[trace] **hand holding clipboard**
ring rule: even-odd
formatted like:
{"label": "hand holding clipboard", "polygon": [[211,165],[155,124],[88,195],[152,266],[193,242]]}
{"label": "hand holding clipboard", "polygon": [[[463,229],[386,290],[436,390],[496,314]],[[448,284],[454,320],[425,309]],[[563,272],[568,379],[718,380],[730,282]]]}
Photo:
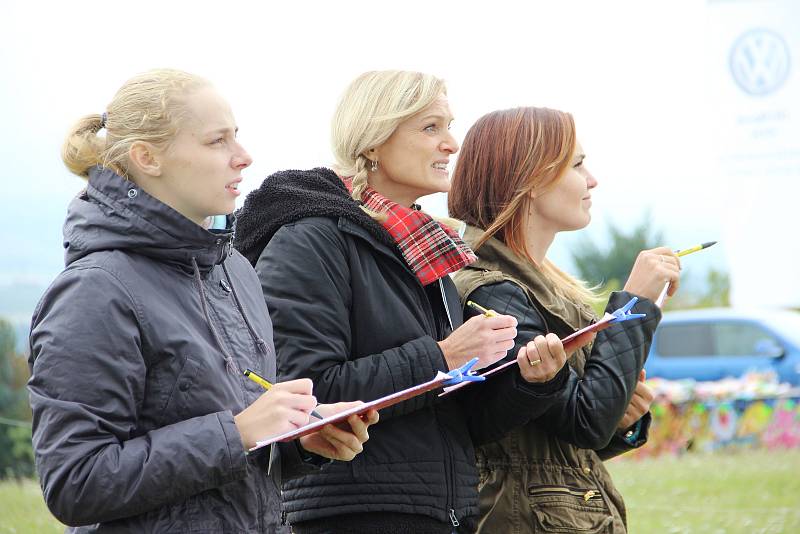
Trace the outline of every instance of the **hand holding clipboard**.
{"label": "hand holding clipboard", "polygon": [[257,441],[255,447],[248,450],[251,452],[276,442],[290,441],[320,430],[323,426],[342,422],[354,414],[362,415],[371,410],[380,410],[429,391],[450,384],[458,384],[484,380],[484,378],[470,373],[471,369],[479,359],[474,358],[461,367],[445,373],[440,371],[432,380],[412,387],[351,408],[330,416],[312,422],[295,430]]}
{"label": "hand holding clipboard", "polygon": [[[583,328],[561,339],[565,352],[568,354],[576,350],[586,343],[586,339],[585,334],[598,332],[616,323],[645,317],[645,314],[639,314],[631,313],[631,310],[638,300],[638,297],[634,297],[622,307],[610,313],[606,313],[602,319]],[[516,358],[509,361],[478,375],[479,376],[485,378],[517,364]],[[439,396],[444,396],[463,387],[467,386],[470,382],[463,382],[449,387],[445,387],[443,392]],[[481,308],[484,314],[495,313],[493,310],[486,310]]]}

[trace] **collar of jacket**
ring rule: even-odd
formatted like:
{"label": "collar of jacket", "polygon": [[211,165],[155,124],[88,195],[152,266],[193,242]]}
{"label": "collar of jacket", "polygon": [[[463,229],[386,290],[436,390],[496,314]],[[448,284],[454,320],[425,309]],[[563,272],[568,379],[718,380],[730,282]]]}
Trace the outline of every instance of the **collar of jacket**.
{"label": "collar of jacket", "polygon": [[[372,246],[376,253],[379,253],[395,262],[403,269],[407,272],[409,276],[415,280],[423,298],[427,298],[424,287],[415,274],[405,261],[400,252],[396,246],[388,246],[383,242],[376,239],[374,235],[359,225],[343,217],[339,217],[337,225],[342,232],[350,234],[363,240]],[[454,306],[458,306],[457,292],[453,292],[450,299],[445,288],[446,280],[450,279],[446,276],[435,281],[442,299],[443,305],[449,326],[451,331],[461,325],[460,319],[454,320],[450,307]]]}
{"label": "collar of jacket", "polygon": [[[478,260],[466,268],[502,272],[504,276],[518,282],[534,300],[543,306],[547,312],[563,322],[573,330],[577,330],[590,324],[595,318],[593,313],[585,306],[577,306],[573,303],[566,301],[553,291],[553,283],[537,268],[531,263],[522,259],[497,238],[493,237],[484,243],[476,253]],[[484,233],[482,229],[468,225],[465,231],[464,240],[474,250],[474,245]]]}
{"label": "collar of jacket", "polygon": [[205,273],[221,262],[231,253],[235,219],[229,215],[228,229],[210,231],[203,228],[127,180],[108,169],[93,167],[90,172],[87,188],[71,202],[64,228],[65,264],[69,264],[93,252],[107,250],[127,250],[173,264],[188,272],[193,272],[192,258],[196,261],[200,271]]}
{"label": "collar of jacket", "polygon": [[343,182],[335,172],[326,168],[315,168],[310,170],[288,170],[276,172],[265,179],[259,188],[248,194],[243,206],[237,213],[237,228],[235,247],[254,265],[273,235],[280,227],[304,218],[321,216],[347,219],[364,229],[378,241],[394,248],[394,241],[387,231],[360,208],[358,204],[349,194]]}

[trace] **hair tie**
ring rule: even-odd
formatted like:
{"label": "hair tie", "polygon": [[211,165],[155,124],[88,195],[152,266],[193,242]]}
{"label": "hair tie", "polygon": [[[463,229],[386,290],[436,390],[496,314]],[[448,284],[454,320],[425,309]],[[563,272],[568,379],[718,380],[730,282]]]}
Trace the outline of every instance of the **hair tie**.
{"label": "hair tie", "polygon": [[101,114],[100,129],[105,128],[108,116],[107,112],[104,112]]}

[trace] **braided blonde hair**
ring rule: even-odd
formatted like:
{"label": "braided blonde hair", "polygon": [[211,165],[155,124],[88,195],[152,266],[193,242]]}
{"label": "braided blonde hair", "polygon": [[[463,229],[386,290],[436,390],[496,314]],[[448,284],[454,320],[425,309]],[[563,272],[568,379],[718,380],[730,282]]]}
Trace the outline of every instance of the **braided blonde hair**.
{"label": "braided blonde hair", "polygon": [[345,91],[340,100],[333,118],[331,132],[332,148],[335,159],[334,169],[339,175],[352,177],[352,197],[360,203],[364,189],[368,186],[368,170],[372,163],[366,155],[368,151],[381,145],[392,135],[400,123],[423,110],[446,92],[444,81],[431,75],[417,72],[389,70],[366,72],[354,80]]}
{"label": "braided blonde hair", "polygon": [[[84,116],[70,129],[62,147],[62,159],[65,165],[72,173],[84,178],[88,177],[88,170],[97,165],[110,168],[122,176],[128,177],[128,156],[132,143],[139,141],[148,142],[160,148],[167,147],[177,134],[180,122],[186,115],[185,99],[191,91],[210,85],[206,80],[196,75],[173,69],[155,69],[143,73],[132,78],[123,84],[107,107],[105,115],[93,114]],[[104,127],[106,132],[104,137],[97,135]]]}

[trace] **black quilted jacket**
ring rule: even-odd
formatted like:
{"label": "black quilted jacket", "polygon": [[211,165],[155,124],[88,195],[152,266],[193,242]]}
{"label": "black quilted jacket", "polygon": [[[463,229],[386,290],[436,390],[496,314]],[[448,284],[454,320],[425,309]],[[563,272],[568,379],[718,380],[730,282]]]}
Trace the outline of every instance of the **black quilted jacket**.
{"label": "black quilted jacket", "polygon": [[[374,399],[431,379],[440,370],[448,370],[437,343],[463,322],[456,289],[448,277],[424,288],[401,258],[384,229],[363,214],[334,173],[324,168],[311,171],[287,171],[271,176],[248,199],[239,217],[238,243],[246,258],[259,258],[256,265],[275,331],[280,379],[310,377],[314,382],[314,393],[321,402]],[[469,524],[469,518],[477,515],[477,475],[473,445],[493,440],[546,410],[564,380],[537,386],[524,383],[517,370],[484,385],[464,389],[467,393],[438,399],[438,390],[381,411],[381,422],[370,428],[370,438],[361,454],[349,463],[334,462],[315,474],[289,481],[283,486],[284,508],[292,524],[356,513],[406,513],[433,521],[441,527],[423,532],[452,532],[453,526]],[[371,532],[393,531],[389,525],[374,524]]]}

